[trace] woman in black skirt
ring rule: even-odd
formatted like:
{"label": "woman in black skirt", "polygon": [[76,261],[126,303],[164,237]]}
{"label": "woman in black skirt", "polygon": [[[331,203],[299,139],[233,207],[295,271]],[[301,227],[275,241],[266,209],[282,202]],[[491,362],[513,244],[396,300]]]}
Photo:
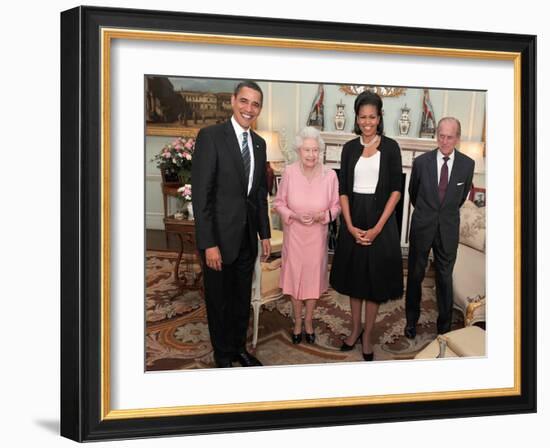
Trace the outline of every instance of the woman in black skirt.
{"label": "woman in black skirt", "polygon": [[[403,294],[403,270],[399,234],[394,210],[401,197],[402,169],[400,149],[396,141],[383,135],[382,99],[376,94],[366,90],[358,96],[354,104],[356,118],[354,131],[359,137],[345,144],[342,151],[339,184],[340,203],[342,211],[338,244],[334,255],[330,277],[330,283],[335,290],[350,297],[352,330],[341,346],[342,351],[351,350],[362,335],[363,358],[366,362],[374,359],[372,333],[380,303],[401,298]],[[364,327],[361,329],[361,313],[363,302],[365,302]]]}

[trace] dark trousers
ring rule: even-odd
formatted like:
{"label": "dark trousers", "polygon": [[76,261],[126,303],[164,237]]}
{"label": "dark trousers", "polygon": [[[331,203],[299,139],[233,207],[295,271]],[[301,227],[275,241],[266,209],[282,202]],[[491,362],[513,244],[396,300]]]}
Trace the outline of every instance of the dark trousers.
{"label": "dark trousers", "polygon": [[453,296],[453,291],[452,274],[456,258],[456,250],[451,253],[446,251],[441,241],[441,236],[438,228],[434,241],[431,246],[423,249],[418,247],[412,239],[410,243],[408,261],[408,270],[406,300],[406,314],[407,326],[415,327],[420,316],[420,306],[422,294],[422,282],[424,278],[430,248],[433,249],[436,280],[436,292],[438,308],[437,330],[439,335],[450,331],[452,318]]}
{"label": "dark trousers", "polygon": [[239,253],[235,261],[230,264],[222,264],[222,271],[216,271],[209,268],[205,265],[204,253],[202,253],[207,317],[211,342],[214,350],[214,356],[217,363],[234,360],[236,354],[245,350],[247,332],[250,314],[251,289],[253,270],[255,260],[247,232],[243,237]]}

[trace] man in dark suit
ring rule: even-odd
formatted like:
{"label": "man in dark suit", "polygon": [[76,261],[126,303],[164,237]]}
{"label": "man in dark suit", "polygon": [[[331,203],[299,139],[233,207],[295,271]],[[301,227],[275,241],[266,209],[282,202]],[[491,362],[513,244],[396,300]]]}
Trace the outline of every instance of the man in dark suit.
{"label": "man in dark suit", "polygon": [[416,325],[420,316],[421,287],[430,250],[433,249],[436,278],[436,293],[439,313],[437,323],[437,330],[440,335],[451,330],[453,297],[452,276],[458,247],[460,219],[459,210],[468,196],[472,183],[475,161],[455,149],[460,140],[461,130],[460,122],[455,118],[447,117],[440,120],[437,127],[437,136],[438,148],[414,159],[409,187],[410,200],[414,208],[410,230],[406,300],[406,319],[405,336],[413,340],[416,335]]}
{"label": "man in dark suit", "polygon": [[237,85],[231,99],[233,115],[229,121],[201,129],[197,137],[192,169],[193,203],[197,246],[200,252],[203,264],[205,294],[209,331],[217,367],[232,367],[232,362],[237,362],[246,367],[263,365],[246,350],[246,335],[249,321],[253,267],[258,251],[258,235],[261,241],[263,257],[267,258],[271,252],[266,180],[266,145],[264,140],[249,128],[261,112],[263,96],[260,86],[250,81],[243,81]]}

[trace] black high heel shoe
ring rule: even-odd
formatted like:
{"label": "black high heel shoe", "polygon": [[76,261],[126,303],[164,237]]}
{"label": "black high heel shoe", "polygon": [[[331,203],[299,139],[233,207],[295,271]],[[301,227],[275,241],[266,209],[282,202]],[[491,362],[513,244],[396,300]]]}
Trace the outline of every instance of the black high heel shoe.
{"label": "black high heel shoe", "polygon": [[[315,333],[313,329],[313,324],[312,322],[308,325],[306,324],[304,328],[305,335],[305,339],[308,344],[314,344],[315,342]],[[312,329],[312,333],[308,333],[307,328],[309,325]]]}
{"label": "black high heel shoe", "polygon": [[356,343],[362,339],[363,331],[361,331],[361,332],[355,341],[352,345],[348,345],[344,340],[340,348],[340,351],[346,352],[344,351],[350,351],[355,347]]}
{"label": "black high heel shoe", "polygon": [[372,352],[367,354],[362,352],[364,361],[373,361],[374,359],[374,352]]}
{"label": "black high heel shoe", "polygon": [[[291,336],[292,342],[293,344],[297,344],[301,343],[302,339],[302,333],[296,334],[292,333]],[[306,337],[307,339],[307,336]]]}

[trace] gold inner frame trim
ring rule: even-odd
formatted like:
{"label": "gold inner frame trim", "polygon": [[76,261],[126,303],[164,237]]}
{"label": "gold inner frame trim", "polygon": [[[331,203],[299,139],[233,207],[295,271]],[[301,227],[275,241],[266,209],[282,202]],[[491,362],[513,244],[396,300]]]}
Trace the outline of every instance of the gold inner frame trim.
{"label": "gold inner frame trim", "polygon": [[449,399],[482,398],[497,396],[512,395],[509,388],[473,391],[462,391],[417,393],[398,395],[375,395],[367,397],[361,396],[353,397],[337,398],[290,400],[267,402],[234,403],[226,404],[186,406],[121,410],[114,410],[109,413],[108,420],[114,420],[132,418],[144,418],[164,416],[197,415],[215,413],[228,413],[248,411],[260,411],[294,409],[301,409],[338,406],[346,406],[370,404],[381,404],[425,401]]}
{"label": "gold inner frame trim", "polygon": [[[219,413],[311,408],[422,401],[511,396],[521,394],[520,344],[521,316],[521,153],[521,53],[447,48],[293,39],[266,38],[241,36],[148,31],[125,29],[101,28],[101,86],[102,90],[101,111],[101,182],[102,188],[101,201],[101,279],[102,283],[101,312],[101,419],[105,420],[210,414]],[[514,159],[515,163],[514,228],[514,267],[515,277],[514,300],[514,387],[505,388],[383,395],[239,403],[116,410],[110,408],[111,391],[110,386],[111,369],[110,360],[110,176],[110,52],[112,39],[121,39],[223,45],[270,47],[330,51],[337,51],[437,57],[464,58],[509,61],[514,61]]]}
{"label": "gold inner frame trim", "polygon": [[111,372],[110,317],[111,313],[110,304],[110,197],[111,190],[110,149],[110,66],[110,38],[105,33],[101,33],[101,61],[102,65],[101,76],[101,89],[102,94],[101,111],[101,209],[101,282],[101,339],[101,403],[100,410],[102,419],[109,415],[111,399],[111,389],[110,384]]}
{"label": "gold inner frame trim", "polygon": [[520,391],[521,377],[521,369],[520,365],[521,355],[521,304],[520,300],[521,294],[521,218],[522,214],[521,199],[521,108],[522,101],[521,94],[521,55],[514,59],[514,279],[515,281],[514,298],[514,378],[515,385]]}

